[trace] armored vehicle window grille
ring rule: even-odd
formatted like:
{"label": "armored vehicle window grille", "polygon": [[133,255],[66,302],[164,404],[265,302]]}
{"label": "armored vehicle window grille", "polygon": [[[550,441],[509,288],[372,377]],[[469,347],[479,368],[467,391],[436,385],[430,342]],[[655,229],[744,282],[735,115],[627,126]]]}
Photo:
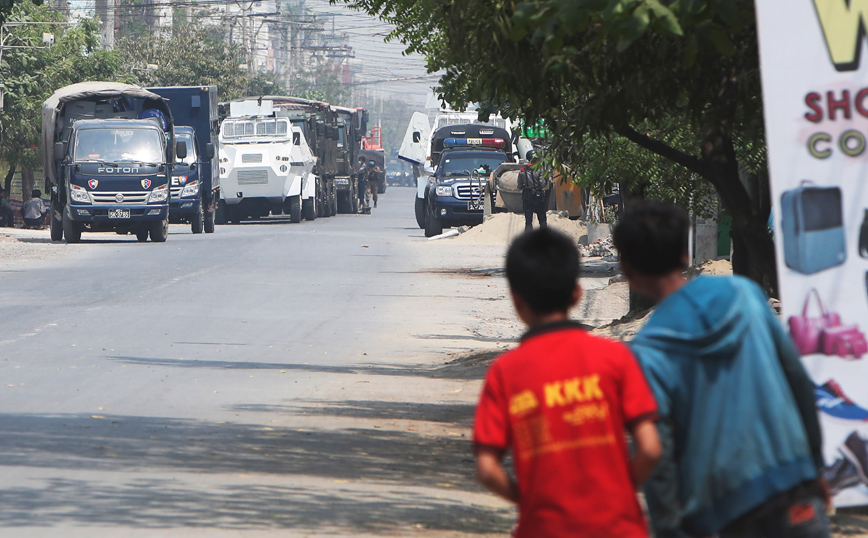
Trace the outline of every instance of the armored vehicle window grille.
{"label": "armored vehicle window grille", "polygon": [[262,163],[262,154],[242,154],[242,163]]}
{"label": "armored vehicle window grille", "polygon": [[266,184],[268,183],[268,170],[237,170],[237,180],[239,185]]}

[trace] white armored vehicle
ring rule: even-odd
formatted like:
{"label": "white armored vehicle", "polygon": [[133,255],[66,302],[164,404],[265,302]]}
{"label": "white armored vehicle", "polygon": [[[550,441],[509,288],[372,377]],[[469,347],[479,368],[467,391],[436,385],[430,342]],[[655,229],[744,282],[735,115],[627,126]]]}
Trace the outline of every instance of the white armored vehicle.
{"label": "white armored vehicle", "polygon": [[219,157],[221,172],[221,198],[218,209],[218,221],[237,223],[246,218],[256,219],[269,215],[287,214],[292,222],[299,222],[303,216],[308,221],[316,218],[315,202],[316,178],[313,174],[315,159],[300,128],[294,125],[282,110],[275,110],[271,101],[259,100],[248,100],[230,103],[230,115],[221,124]]}

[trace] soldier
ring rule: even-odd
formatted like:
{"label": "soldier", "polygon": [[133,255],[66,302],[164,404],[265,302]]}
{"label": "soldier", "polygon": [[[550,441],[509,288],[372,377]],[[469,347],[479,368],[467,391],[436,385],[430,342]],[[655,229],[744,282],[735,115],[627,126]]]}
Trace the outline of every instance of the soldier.
{"label": "soldier", "polygon": [[376,208],[378,199],[379,176],[380,170],[373,159],[368,161],[366,169],[367,180],[366,203],[366,207],[370,208],[370,201],[373,197],[373,207]]}
{"label": "soldier", "polygon": [[365,201],[367,182],[366,162],[364,158],[359,156],[356,177],[357,175],[357,184],[358,192],[357,190],[359,213],[365,213]]}
{"label": "soldier", "polygon": [[530,163],[521,169],[518,178],[518,186],[522,191],[523,210],[525,215],[526,232],[532,229],[533,213],[537,214],[540,227],[544,229],[547,225],[546,212],[548,208],[552,184],[550,180],[544,177],[538,168],[536,155],[532,153],[529,156]]}

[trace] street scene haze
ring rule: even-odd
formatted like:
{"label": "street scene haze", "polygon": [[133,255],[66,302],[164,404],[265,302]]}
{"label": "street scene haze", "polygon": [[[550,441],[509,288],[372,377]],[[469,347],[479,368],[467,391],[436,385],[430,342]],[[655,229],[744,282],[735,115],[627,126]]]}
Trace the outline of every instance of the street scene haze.
{"label": "street scene haze", "polygon": [[0,3],[0,486],[0,538],[410,537],[429,538],[868,538],[868,194],[865,188],[868,78],[868,4],[845,0],[539,0],[532,2],[376,0],[11,0]]}

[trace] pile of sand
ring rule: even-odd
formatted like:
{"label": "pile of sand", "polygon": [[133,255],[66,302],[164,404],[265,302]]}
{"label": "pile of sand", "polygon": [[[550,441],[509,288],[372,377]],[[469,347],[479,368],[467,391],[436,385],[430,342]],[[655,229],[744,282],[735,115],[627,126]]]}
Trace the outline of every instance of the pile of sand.
{"label": "pile of sand", "polygon": [[[491,245],[508,245],[512,239],[523,232],[525,228],[525,216],[512,213],[496,213],[483,223],[471,228],[461,235],[450,240],[466,244]],[[580,236],[587,235],[586,226],[577,220],[572,220],[556,212],[550,211],[547,216],[547,225],[562,232],[577,242]],[[534,217],[534,227],[538,225]]]}
{"label": "pile of sand", "polygon": [[709,276],[724,275],[733,275],[732,265],[730,261],[725,259],[715,259],[713,260],[709,260],[701,264],[693,266],[689,268],[687,274],[689,278],[693,278],[700,275],[700,274]]}

